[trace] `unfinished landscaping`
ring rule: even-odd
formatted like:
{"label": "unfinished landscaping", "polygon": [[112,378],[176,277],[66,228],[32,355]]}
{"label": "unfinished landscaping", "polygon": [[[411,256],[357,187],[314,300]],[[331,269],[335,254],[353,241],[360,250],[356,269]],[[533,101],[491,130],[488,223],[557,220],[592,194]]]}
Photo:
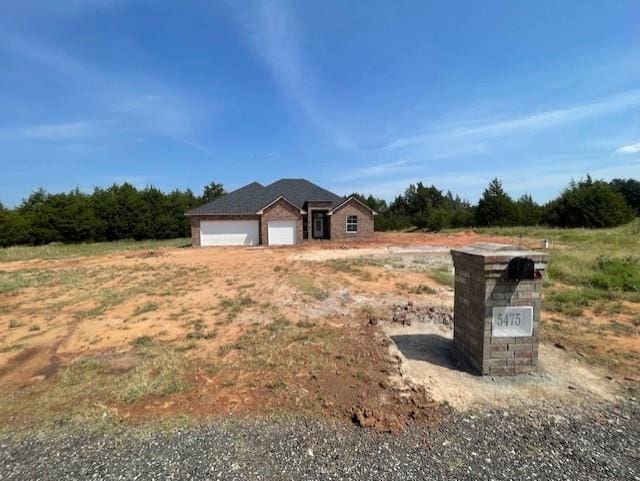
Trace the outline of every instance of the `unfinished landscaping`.
{"label": "unfinished landscaping", "polygon": [[[553,250],[543,306],[541,362],[538,374],[498,381],[475,376],[457,361],[451,349],[453,290],[452,265],[449,248],[489,239],[539,247],[537,232],[521,237],[511,232],[479,234],[466,232],[447,234],[378,234],[369,243],[347,246],[331,243],[292,248],[189,248],[139,245],[124,251],[42,256],[39,250],[12,252],[15,261],[0,263],[0,426],[9,431],[62,425],[194,421],[225,415],[270,415],[288,413],[316,418],[333,418],[396,433],[411,424],[436,421],[451,407],[459,409],[545,401],[555,402],[612,401],[628,388],[635,389],[640,355],[640,298],[632,290],[586,288],[567,277],[564,258],[582,245],[559,241]],[[628,256],[639,243],[632,233],[613,229]],[[590,296],[584,303],[573,302],[578,293]]]}

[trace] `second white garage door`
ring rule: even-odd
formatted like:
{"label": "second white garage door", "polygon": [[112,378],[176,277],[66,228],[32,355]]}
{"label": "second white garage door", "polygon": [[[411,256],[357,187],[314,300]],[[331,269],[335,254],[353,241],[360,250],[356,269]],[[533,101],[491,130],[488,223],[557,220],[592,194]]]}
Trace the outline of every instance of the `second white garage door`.
{"label": "second white garage door", "polygon": [[294,245],[296,242],[296,220],[268,220],[268,241],[269,245]]}
{"label": "second white garage door", "polygon": [[230,245],[259,245],[259,224],[257,220],[216,220],[214,221],[201,221],[200,226],[201,246]]}

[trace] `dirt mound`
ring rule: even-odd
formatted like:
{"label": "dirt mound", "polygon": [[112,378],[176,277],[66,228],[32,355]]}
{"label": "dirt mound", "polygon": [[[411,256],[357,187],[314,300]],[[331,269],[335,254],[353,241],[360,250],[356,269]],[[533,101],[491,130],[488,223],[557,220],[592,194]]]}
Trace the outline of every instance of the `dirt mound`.
{"label": "dirt mound", "polygon": [[451,325],[453,324],[453,311],[447,308],[435,306],[419,306],[410,301],[405,304],[396,304],[393,309],[392,322],[398,323],[402,325],[410,325],[415,322]]}
{"label": "dirt mound", "polygon": [[425,388],[421,386],[410,384],[404,389],[398,386],[390,387],[390,399],[393,409],[389,406],[367,407],[368,404],[354,406],[350,411],[352,421],[359,426],[382,432],[398,433],[403,431],[407,426],[416,421],[423,422],[433,421],[441,415],[443,407],[433,401]]}

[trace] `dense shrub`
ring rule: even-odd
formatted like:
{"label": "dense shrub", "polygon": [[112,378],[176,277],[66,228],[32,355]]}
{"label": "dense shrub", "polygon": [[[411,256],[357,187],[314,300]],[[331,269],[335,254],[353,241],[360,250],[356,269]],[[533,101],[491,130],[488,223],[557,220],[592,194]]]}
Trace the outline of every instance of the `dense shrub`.
{"label": "dense shrub", "polygon": [[636,215],[640,216],[640,181],[633,179],[613,179],[610,184],[612,188],[618,192],[623,196],[630,207],[634,209]]}
{"label": "dense shrub", "polygon": [[560,197],[550,203],[543,219],[549,225],[561,227],[578,227],[597,228],[612,227],[629,222],[634,218],[634,212],[621,194],[604,181],[593,181],[588,175],[587,178],[578,182],[572,182],[569,187],[562,193]]}
{"label": "dense shrub", "polygon": [[601,257],[598,261],[597,268],[592,277],[591,284],[595,287],[601,289],[640,292],[640,258],[627,258],[625,259]]}

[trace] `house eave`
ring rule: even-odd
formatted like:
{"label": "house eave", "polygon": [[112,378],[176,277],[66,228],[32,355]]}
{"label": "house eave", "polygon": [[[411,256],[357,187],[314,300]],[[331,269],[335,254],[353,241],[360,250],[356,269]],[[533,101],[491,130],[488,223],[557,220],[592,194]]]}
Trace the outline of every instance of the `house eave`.
{"label": "house eave", "polygon": [[305,211],[297,205],[288,199],[284,196],[279,196],[271,202],[263,207],[258,211],[257,210],[256,214],[261,215],[263,214],[265,210],[276,203],[281,200],[283,200],[291,205],[297,209],[298,209],[300,214],[306,214],[306,211]]}
{"label": "house eave", "polygon": [[350,201],[353,200],[360,204],[362,206],[371,211],[374,216],[378,215],[378,213],[367,205],[362,202],[354,196],[350,196],[341,203],[335,207],[330,210],[327,214],[328,215],[333,215],[333,213],[342,207]]}

